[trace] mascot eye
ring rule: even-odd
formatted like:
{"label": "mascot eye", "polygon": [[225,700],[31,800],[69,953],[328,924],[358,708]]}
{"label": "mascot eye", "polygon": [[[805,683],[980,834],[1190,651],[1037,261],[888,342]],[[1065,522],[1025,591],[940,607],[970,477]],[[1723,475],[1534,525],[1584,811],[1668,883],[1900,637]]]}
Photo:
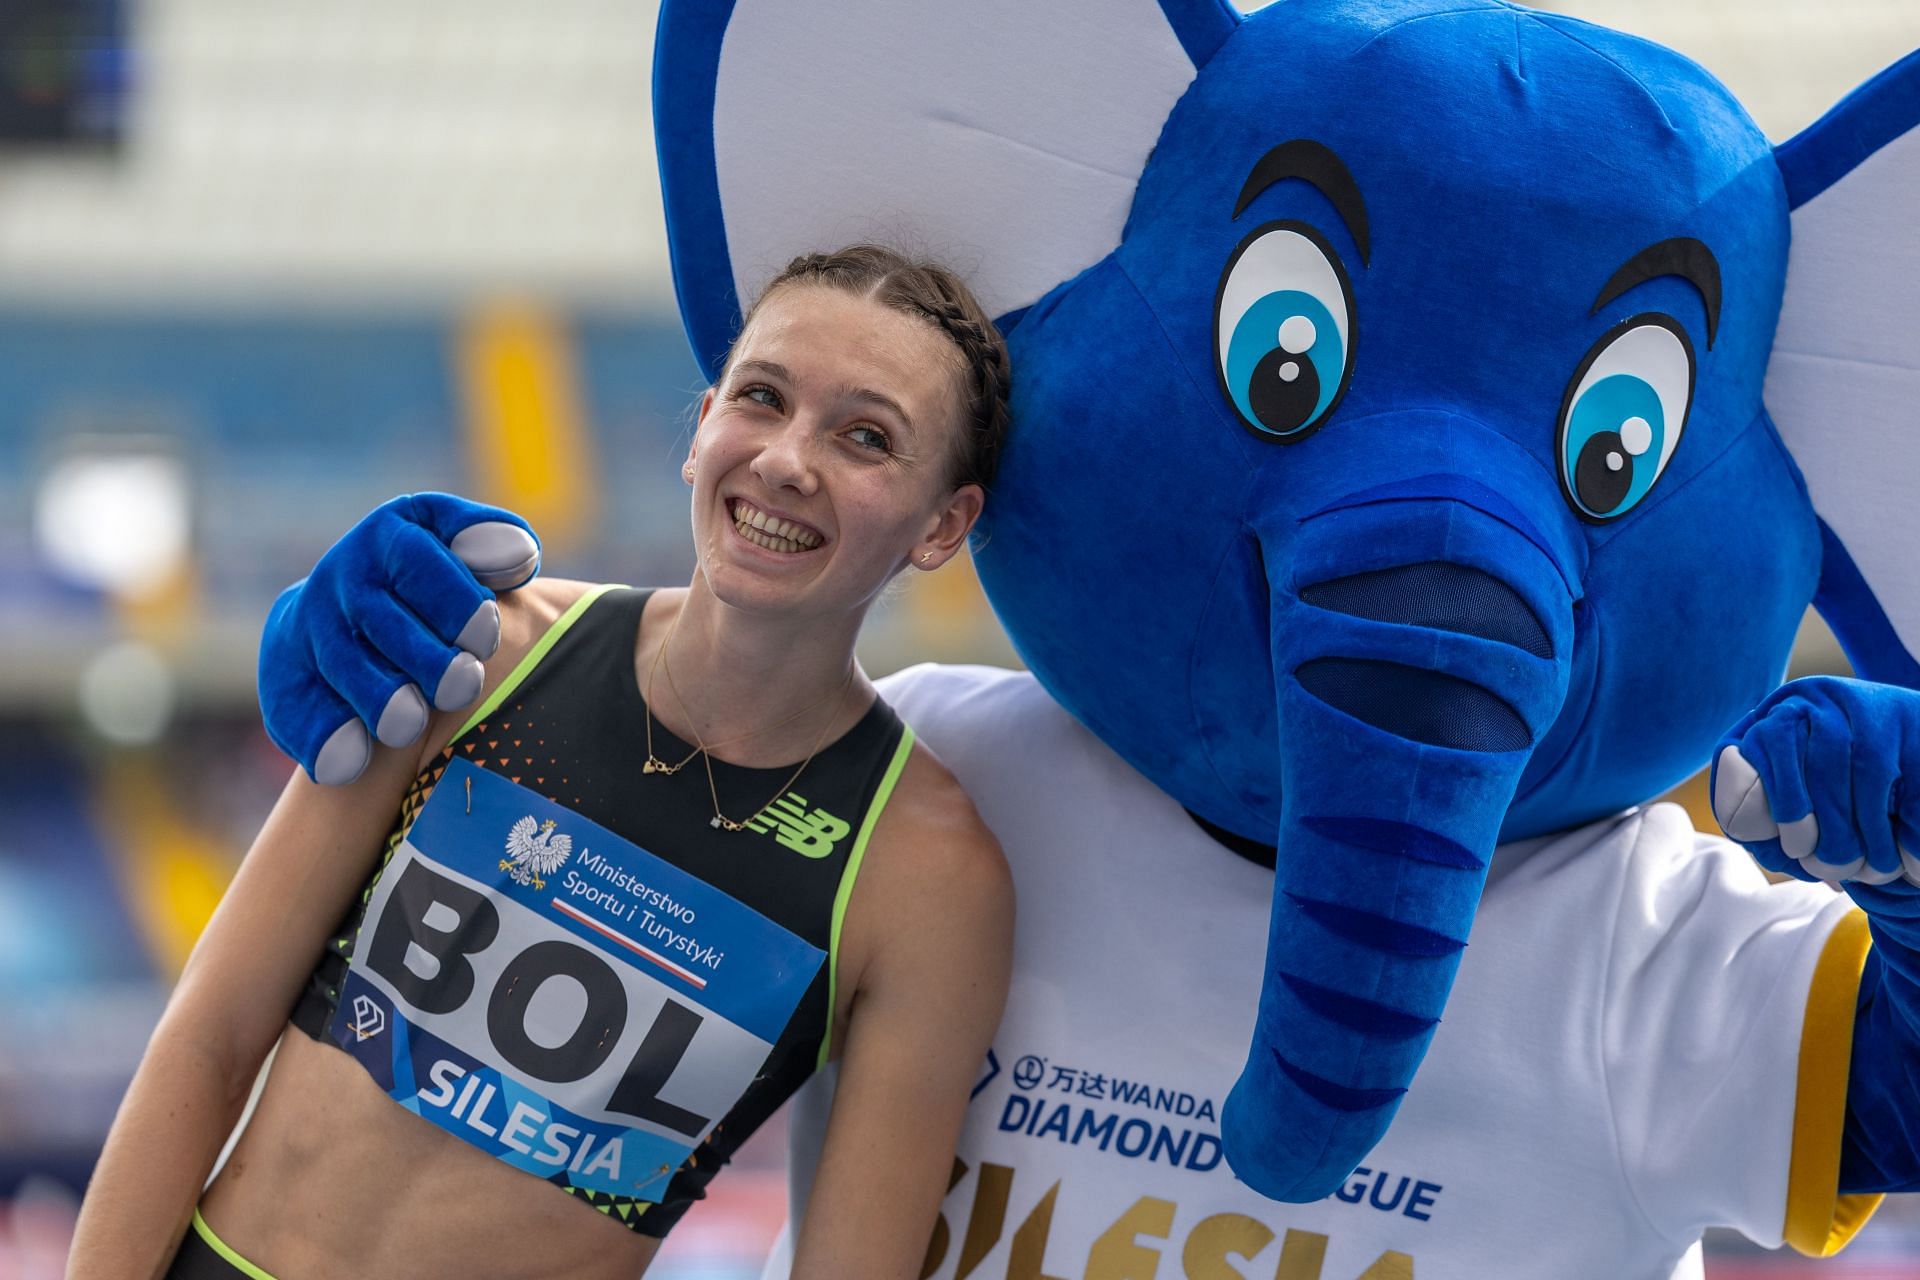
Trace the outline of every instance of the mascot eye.
{"label": "mascot eye", "polygon": [[1695,367],[1692,347],[1680,325],[1664,315],[1650,314],[1627,320],[1595,344],[1576,371],[1564,398],[1557,431],[1559,471],[1565,497],[1580,515],[1591,522],[1605,522],[1625,514],[1641,502],[1668,465],[1685,426],[1693,388]]}
{"label": "mascot eye", "polygon": [[1351,369],[1353,302],[1350,282],[1331,247],[1311,226],[1296,222],[1274,222],[1256,229],[1239,245],[1223,273],[1216,303],[1217,370],[1224,391],[1247,426],[1262,436],[1290,441],[1302,439],[1327,418],[1344,389]]}

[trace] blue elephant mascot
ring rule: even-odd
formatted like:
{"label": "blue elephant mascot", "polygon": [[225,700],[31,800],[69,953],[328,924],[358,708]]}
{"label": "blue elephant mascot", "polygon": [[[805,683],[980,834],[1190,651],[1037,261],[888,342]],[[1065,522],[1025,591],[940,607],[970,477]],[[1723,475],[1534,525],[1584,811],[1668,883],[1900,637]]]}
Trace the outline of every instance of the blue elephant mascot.
{"label": "blue elephant mascot", "polygon": [[[1032,674],[922,666],[892,678],[886,694],[960,777],[1005,846],[1021,898],[1013,994],[977,1092],[925,1273],[931,1277],[1421,1277],[1698,1275],[1700,1233],[1712,1225],[1820,1254],[1843,1245],[1888,1191],[1920,1190],[1920,270],[1920,56],[1906,58],[1777,149],[1702,68],[1648,41],[1493,0],[1286,0],[1244,19],[1218,0],[667,1],[657,50],[656,113],[677,293],[696,354],[711,374],[759,284],[793,253],[859,239],[897,239],[965,266],[1014,355],[1013,432],[974,553],[991,601]],[[470,697],[472,658],[447,658],[486,629],[487,594],[444,548],[461,536],[480,575],[525,576],[532,542],[500,512],[421,496],[365,521],[275,607],[261,667],[269,727],[310,768],[345,777],[378,737],[403,742],[426,704]],[[1779,683],[1797,624],[1811,601],[1834,626],[1862,679]],[[1696,834],[1676,806],[1642,806],[1709,761],[1727,841]],[[832,1096],[828,1077],[803,1092],[794,1120],[797,1198]]]}

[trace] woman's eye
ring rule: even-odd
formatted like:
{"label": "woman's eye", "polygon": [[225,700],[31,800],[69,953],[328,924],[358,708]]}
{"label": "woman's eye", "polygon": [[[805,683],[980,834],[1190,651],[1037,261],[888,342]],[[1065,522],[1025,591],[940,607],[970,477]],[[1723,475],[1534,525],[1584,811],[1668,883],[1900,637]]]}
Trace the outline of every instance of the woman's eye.
{"label": "woman's eye", "polygon": [[1291,441],[1303,438],[1327,418],[1344,390],[1352,367],[1354,307],[1350,282],[1333,250],[1313,227],[1297,222],[1276,222],[1254,230],[1236,250],[1224,271],[1216,305],[1216,365],[1223,389],[1248,428],[1265,437]]}
{"label": "woman's eye", "polygon": [[744,398],[750,399],[774,409],[779,409],[782,403],[779,393],[772,388],[762,385],[754,385],[744,389],[740,394]]}
{"label": "woman's eye", "polygon": [[849,437],[862,446],[881,451],[890,451],[890,441],[886,434],[877,427],[863,424],[854,426],[848,433]]}
{"label": "woman's eye", "polygon": [[1695,369],[1692,347],[1680,325],[1665,315],[1647,314],[1626,321],[1597,342],[1577,368],[1564,398],[1557,433],[1557,458],[1564,494],[1575,511],[1590,522],[1606,522],[1628,513],[1642,501],[1665,470],[1684,429],[1690,405]]}

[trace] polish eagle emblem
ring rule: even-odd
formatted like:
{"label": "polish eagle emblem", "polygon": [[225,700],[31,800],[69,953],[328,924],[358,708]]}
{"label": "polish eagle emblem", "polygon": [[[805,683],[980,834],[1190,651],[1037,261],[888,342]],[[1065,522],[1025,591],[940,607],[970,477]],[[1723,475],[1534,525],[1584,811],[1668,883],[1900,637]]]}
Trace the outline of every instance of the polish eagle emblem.
{"label": "polish eagle emblem", "polygon": [[507,858],[499,862],[499,868],[517,883],[543,891],[545,883],[543,877],[557,871],[571,854],[572,842],[570,835],[554,833],[555,821],[551,819],[539,824],[532,815],[521,818],[513,825],[506,839]]}

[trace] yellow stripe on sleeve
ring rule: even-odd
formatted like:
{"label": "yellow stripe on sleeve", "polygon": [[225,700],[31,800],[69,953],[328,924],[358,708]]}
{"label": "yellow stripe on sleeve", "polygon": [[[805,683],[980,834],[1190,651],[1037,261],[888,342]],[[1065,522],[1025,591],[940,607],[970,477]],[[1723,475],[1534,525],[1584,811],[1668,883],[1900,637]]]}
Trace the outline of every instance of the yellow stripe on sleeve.
{"label": "yellow stripe on sleeve", "polygon": [[1865,914],[1856,910],[1843,917],[1830,935],[1817,962],[1808,995],[1801,1042],[1784,1233],[1786,1243],[1803,1255],[1827,1257],[1842,1249],[1876,1212],[1884,1197],[1876,1194],[1839,1195],[1837,1191],[1857,992],[1871,942]]}

